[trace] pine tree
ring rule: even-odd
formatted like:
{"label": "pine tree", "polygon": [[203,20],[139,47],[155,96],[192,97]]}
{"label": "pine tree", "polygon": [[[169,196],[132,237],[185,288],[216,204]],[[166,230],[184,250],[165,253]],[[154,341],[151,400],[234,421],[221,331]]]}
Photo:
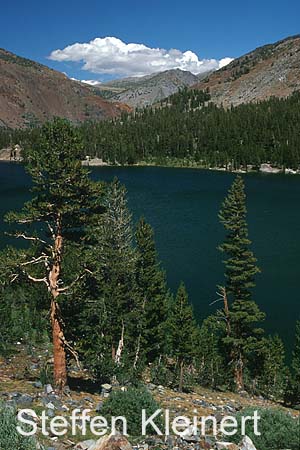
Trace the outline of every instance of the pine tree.
{"label": "pine tree", "polygon": [[248,237],[248,229],[246,219],[246,199],[243,180],[239,175],[234,181],[222,206],[219,216],[221,222],[227,232],[225,240],[219,248],[226,256],[225,263],[226,293],[230,302],[229,311],[225,312],[228,317],[230,326],[226,337],[224,341],[227,345],[230,356],[229,358],[233,368],[235,382],[238,390],[244,389],[244,384],[243,373],[245,364],[247,360],[247,355],[254,351],[257,344],[257,340],[263,331],[256,328],[256,324],[264,319],[264,315],[260,310],[258,306],[251,298],[252,294],[251,291],[255,284],[254,277],[260,271],[256,265],[256,259],[253,253],[250,249],[251,242]]}
{"label": "pine tree", "polygon": [[152,362],[164,353],[166,340],[165,335],[165,327],[167,316],[169,294],[167,290],[165,275],[159,264],[154,239],[154,233],[152,227],[145,222],[144,218],[141,218],[137,226],[136,234],[137,252],[137,282],[140,289],[144,306],[144,342],[146,357],[148,362]]}
{"label": "pine tree", "polygon": [[[85,273],[84,266],[82,272],[70,274],[70,279],[66,279],[64,267],[64,254],[69,241],[79,242],[85,234],[86,227],[89,222],[100,209],[100,187],[89,179],[88,172],[81,166],[82,144],[77,130],[66,121],[61,119],[56,119],[44,125],[35,146],[28,152],[27,157],[29,162],[27,169],[32,178],[33,186],[33,198],[25,204],[20,213],[10,213],[6,219],[20,225],[22,229],[14,235],[18,238],[22,238],[31,244],[28,251],[19,253],[14,275],[10,279],[15,281],[23,278],[34,283],[41,283],[45,285],[50,295],[50,317],[52,330],[54,365],[54,379],[57,389],[63,389],[67,381],[66,353],[70,348],[64,334],[64,323],[61,314],[60,300],[62,292],[68,292]],[[28,235],[28,227],[33,232]]]}
{"label": "pine tree", "polygon": [[258,376],[253,378],[256,391],[265,396],[277,400],[282,400],[286,387],[287,376],[288,374],[285,364],[285,348],[281,338],[277,335],[271,336],[262,340],[259,355],[260,365],[255,357],[252,363],[254,367],[254,371],[260,370]]}
{"label": "pine tree", "polygon": [[[298,376],[300,381],[300,320],[296,322],[295,341],[293,353],[292,358],[292,362],[291,366],[294,373]],[[300,387],[300,382],[299,385]]]}
{"label": "pine tree", "polygon": [[300,320],[296,322],[295,339],[294,347],[292,356],[290,376],[286,394],[286,401],[293,405],[300,404]]}
{"label": "pine tree", "polygon": [[[109,343],[111,359],[114,365],[119,366],[125,363],[124,359],[130,360],[130,365],[136,367],[140,359],[141,353],[141,340],[143,325],[143,319],[141,299],[136,280],[136,252],[133,246],[133,237],[131,215],[127,207],[126,190],[116,178],[108,187],[103,204],[105,208],[105,212],[101,217],[98,225],[91,236],[92,241],[91,256],[94,268],[96,285],[93,289],[97,292],[91,307],[91,313],[98,326],[101,326],[102,343],[106,342],[105,347]],[[93,344],[93,333],[86,341],[91,343],[90,356],[95,361],[98,357],[99,346]]]}
{"label": "pine tree", "polygon": [[219,213],[219,218],[227,233],[224,243],[219,248],[222,252],[226,254],[225,267],[226,287],[227,295],[231,296],[233,300],[247,300],[251,298],[251,289],[255,286],[254,277],[260,271],[256,265],[257,260],[250,249],[251,242],[248,237],[248,229],[246,219],[246,198],[243,179],[238,175],[233,183]]}
{"label": "pine tree", "polygon": [[198,329],[194,316],[192,306],[189,304],[188,297],[185,286],[182,282],[178,289],[176,297],[171,311],[171,315],[169,321],[169,327],[172,345],[172,354],[176,357],[179,369],[179,391],[182,391],[184,378],[184,369],[186,364],[191,362],[195,354]]}
{"label": "pine tree", "polygon": [[200,328],[199,333],[197,356],[197,362],[200,384],[214,389],[218,386],[224,385],[226,383],[225,364],[224,358],[221,347],[222,338],[224,337],[225,331],[223,326],[223,322],[220,323],[217,316],[210,316],[204,320]]}

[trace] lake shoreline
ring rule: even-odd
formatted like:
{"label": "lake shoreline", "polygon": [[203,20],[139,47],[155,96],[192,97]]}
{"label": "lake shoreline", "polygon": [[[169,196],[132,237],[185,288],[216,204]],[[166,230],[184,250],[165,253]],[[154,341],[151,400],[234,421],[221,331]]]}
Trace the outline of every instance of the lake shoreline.
{"label": "lake shoreline", "polygon": [[106,162],[99,158],[95,158],[90,160],[84,160],[82,165],[89,167],[122,167],[126,168],[131,167],[155,167],[168,168],[191,169],[204,170],[222,172],[226,173],[247,174],[269,174],[300,175],[300,171],[297,171],[289,168],[283,169],[278,168],[266,163],[261,164],[260,169],[253,169],[253,166],[247,170],[243,169],[227,169],[223,167],[207,167],[202,165],[192,164],[188,165],[184,164],[180,161],[172,163],[159,163],[142,161],[134,164],[113,164]]}
{"label": "lake shoreline", "polygon": [[[251,168],[247,170],[243,169],[227,169],[223,167],[207,167],[195,164],[188,165],[180,163],[180,162],[172,164],[168,163],[162,163],[148,162],[144,161],[133,164],[112,164],[102,160],[101,158],[94,158],[90,160],[83,160],[81,165],[88,167],[116,167],[120,168],[141,167],[172,168],[185,169],[191,169],[211,171],[227,173],[241,174],[245,175],[250,174],[260,174],[283,175],[300,175],[300,171],[297,171],[289,168],[283,169],[278,168],[274,167],[267,163],[262,164],[259,170]],[[0,156],[0,163],[4,163],[23,164],[25,161],[18,159],[18,160],[2,158]]]}

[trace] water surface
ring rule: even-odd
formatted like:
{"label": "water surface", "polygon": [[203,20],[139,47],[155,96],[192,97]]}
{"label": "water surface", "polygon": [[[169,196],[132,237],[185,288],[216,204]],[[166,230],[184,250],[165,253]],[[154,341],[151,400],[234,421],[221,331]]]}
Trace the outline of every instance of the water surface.
{"label": "water surface", "polygon": [[[157,247],[172,290],[176,289],[181,279],[185,282],[197,315],[200,320],[214,310],[209,304],[216,299],[216,285],[223,283],[222,256],[216,248],[223,238],[223,228],[218,222],[217,214],[223,199],[235,175],[228,173],[188,169],[140,167],[124,168],[101,167],[93,169],[92,175],[94,179],[112,180],[115,175],[127,186],[129,202],[135,222],[143,214],[155,229]],[[293,337],[295,320],[300,317],[300,208],[300,177],[296,176],[250,174],[245,176],[247,196],[248,216],[250,237],[262,272],[257,278],[257,285],[253,297],[267,314],[266,327],[269,332],[278,332],[290,347]],[[0,167],[0,248],[12,241],[3,235],[6,226],[2,219],[5,211],[20,208],[23,202],[30,197],[29,191],[30,181],[21,165],[2,163]]]}

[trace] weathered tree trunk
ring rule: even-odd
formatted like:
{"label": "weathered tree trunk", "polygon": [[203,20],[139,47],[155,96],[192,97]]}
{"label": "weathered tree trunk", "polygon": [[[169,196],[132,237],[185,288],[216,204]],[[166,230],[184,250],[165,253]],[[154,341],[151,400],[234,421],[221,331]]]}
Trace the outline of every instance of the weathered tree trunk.
{"label": "weathered tree trunk", "polygon": [[239,392],[244,390],[243,369],[243,361],[240,353],[239,356],[235,363],[235,367],[234,374],[235,382],[238,393]]}
{"label": "weathered tree trunk", "polygon": [[180,368],[179,385],[179,392],[182,392],[183,386],[184,367],[184,363],[182,359],[180,362]]}
{"label": "weathered tree trunk", "polygon": [[64,343],[64,336],[59,306],[54,297],[51,301],[51,319],[52,333],[53,347],[54,369],[54,379],[55,387],[62,391],[67,383],[66,353]]}
{"label": "weathered tree trunk", "polygon": [[224,309],[226,322],[227,332],[228,337],[231,333],[231,329],[230,318],[228,300],[227,295],[226,288],[222,288],[222,293],[224,304]]}
{"label": "weathered tree trunk", "polygon": [[119,365],[121,360],[121,357],[124,346],[124,333],[125,329],[124,322],[122,322],[122,328],[121,335],[118,346],[115,356],[115,363]]}
{"label": "weathered tree trunk", "polygon": [[63,245],[63,241],[61,233],[61,219],[59,215],[57,222],[57,232],[55,239],[53,253],[54,260],[49,275],[49,286],[51,297],[51,322],[53,346],[54,370],[54,379],[55,387],[60,390],[63,390],[67,382],[66,352],[62,318],[61,319],[60,308],[57,299],[59,295],[59,281],[61,270],[61,262]]}

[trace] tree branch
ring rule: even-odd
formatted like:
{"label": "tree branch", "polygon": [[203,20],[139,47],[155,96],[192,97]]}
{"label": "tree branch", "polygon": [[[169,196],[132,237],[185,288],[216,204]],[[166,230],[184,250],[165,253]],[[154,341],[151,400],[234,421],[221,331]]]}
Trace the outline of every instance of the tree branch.
{"label": "tree branch", "polygon": [[44,254],[39,257],[26,262],[20,264],[21,266],[25,266],[33,264],[37,264],[48,261],[49,258],[50,257]]}
{"label": "tree branch", "polygon": [[59,288],[56,290],[60,293],[62,293],[70,289],[81,279],[83,279],[87,272],[88,273],[92,274],[92,273],[89,269],[85,269],[83,274],[77,276],[75,280],[69,285],[65,287],[61,288]]}
{"label": "tree branch", "polygon": [[22,233],[10,234],[12,233],[7,233],[7,235],[17,238],[22,238],[26,240],[34,241],[39,242],[45,244],[47,244],[47,242],[37,237],[29,236],[26,235]]}

